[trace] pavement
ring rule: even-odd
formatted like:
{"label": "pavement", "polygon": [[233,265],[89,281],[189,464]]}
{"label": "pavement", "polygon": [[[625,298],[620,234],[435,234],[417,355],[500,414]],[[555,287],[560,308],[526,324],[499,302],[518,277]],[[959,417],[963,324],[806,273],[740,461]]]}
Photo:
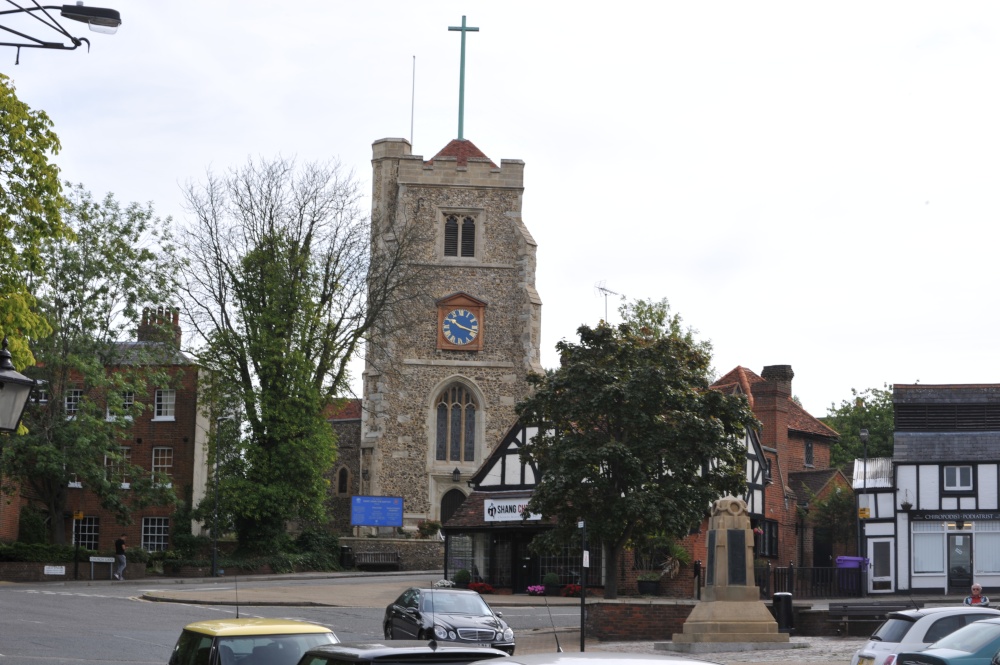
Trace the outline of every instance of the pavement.
{"label": "pavement", "polygon": [[[209,578],[163,578],[149,577],[119,582],[105,580],[63,582],[68,585],[129,585],[138,587],[137,597],[147,601],[218,605],[273,606],[384,607],[394,600],[405,586],[431,586],[443,576],[440,570],[392,572],[335,572]],[[811,665],[849,665],[852,655],[866,640],[854,637],[801,637],[793,635],[790,640],[792,648],[700,653],[685,657],[727,665],[753,663],[761,665],[787,665],[791,663],[807,663]],[[580,650],[580,629],[567,627],[519,631],[517,637],[518,653],[555,652],[557,643],[566,652]],[[487,597],[489,604],[498,608],[536,606],[567,607],[580,605],[580,598],[494,594]],[[601,642],[588,638],[585,642],[585,651],[654,653],[679,657],[686,656],[664,650],[665,642]],[[925,606],[958,604],[962,600],[955,596],[907,597],[923,602]],[[811,599],[806,603],[816,610],[828,609],[829,600]],[[342,579],[343,584],[316,584],[320,580]],[[900,597],[867,599],[890,601]],[[252,580],[254,586],[241,586]]]}

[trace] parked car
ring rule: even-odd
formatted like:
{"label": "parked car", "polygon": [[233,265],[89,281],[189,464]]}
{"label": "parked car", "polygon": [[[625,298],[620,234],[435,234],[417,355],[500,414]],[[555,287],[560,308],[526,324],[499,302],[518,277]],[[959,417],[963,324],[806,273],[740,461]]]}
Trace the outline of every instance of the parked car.
{"label": "parked car", "polygon": [[337,644],[320,646],[310,650],[303,656],[298,665],[340,665],[344,663],[419,663],[425,665],[445,664],[454,665],[465,665],[473,661],[488,662],[493,659],[509,657],[506,652],[491,648],[445,643],[432,645],[426,641],[406,641],[400,640],[389,642],[342,642]]}
{"label": "parked car", "polygon": [[904,651],[899,653],[896,660],[898,665],[990,665],[1000,648],[1000,618],[986,619],[969,624],[932,644],[924,651]]}
{"label": "parked car", "polygon": [[[588,651],[580,653],[542,653],[513,657],[504,660],[502,665],[595,665],[601,663],[626,663],[630,665],[718,665],[710,661],[668,655],[613,652]],[[489,665],[488,661],[481,661],[470,665]]]}
{"label": "parked car", "polygon": [[334,644],[340,641],[330,628],[321,625],[294,620],[259,618],[202,620],[185,626],[170,657],[169,665],[273,665],[295,665],[306,651],[323,644]]}
{"label": "parked car", "polygon": [[895,665],[896,655],[903,651],[919,651],[925,649],[932,643],[973,622],[1000,616],[1000,610],[988,608],[968,607],[942,607],[907,610],[889,613],[886,620],[877,628],[869,639],[853,656],[851,665]]}
{"label": "parked car", "polygon": [[441,642],[457,642],[469,645],[495,648],[510,654],[514,654],[515,644],[513,631],[502,618],[502,614],[493,611],[477,592],[460,589],[415,588],[410,587],[386,608],[383,625],[385,639],[426,640],[433,638]]}

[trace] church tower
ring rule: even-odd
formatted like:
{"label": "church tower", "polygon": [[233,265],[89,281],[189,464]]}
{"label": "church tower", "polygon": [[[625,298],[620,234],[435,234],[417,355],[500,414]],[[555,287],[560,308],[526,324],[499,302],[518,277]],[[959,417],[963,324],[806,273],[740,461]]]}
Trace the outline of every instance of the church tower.
{"label": "church tower", "polygon": [[[414,324],[369,346],[364,381],[361,452],[361,494],[404,497],[404,523],[410,527],[423,519],[446,520],[469,491],[466,482],[517,419],[513,406],[528,394],[527,373],[542,371],[539,360],[541,301],[535,289],[536,244],[522,221],[523,161],[502,159],[499,167],[467,139],[453,140],[429,161],[412,154],[409,141],[392,137],[373,143],[373,229],[373,253],[392,225],[417,224],[423,239],[413,256],[423,271],[424,304],[414,304]],[[388,350],[390,370],[372,356],[374,347]]]}

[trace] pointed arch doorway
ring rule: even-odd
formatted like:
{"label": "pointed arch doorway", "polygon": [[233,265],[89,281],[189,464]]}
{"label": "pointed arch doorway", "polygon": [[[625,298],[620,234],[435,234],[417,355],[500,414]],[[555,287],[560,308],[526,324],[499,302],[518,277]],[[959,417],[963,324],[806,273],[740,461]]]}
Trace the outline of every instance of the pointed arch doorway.
{"label": "pointed arch doorway", "polygon": [[455,513],[461,504],[465,501],[466,495],[457,489],[452,489],[445,493],[441,500],[440,511],[440,520],[442,524],[446,523]]}

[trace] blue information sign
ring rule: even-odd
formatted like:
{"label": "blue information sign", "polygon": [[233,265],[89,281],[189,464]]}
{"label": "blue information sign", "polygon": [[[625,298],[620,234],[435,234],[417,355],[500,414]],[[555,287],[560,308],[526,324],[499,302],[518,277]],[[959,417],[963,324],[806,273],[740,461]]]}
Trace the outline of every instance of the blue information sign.
{"label": "blue information sign", "polygon": [[403,497],[376,496],[352,496],[351,526],[403,527]]}

